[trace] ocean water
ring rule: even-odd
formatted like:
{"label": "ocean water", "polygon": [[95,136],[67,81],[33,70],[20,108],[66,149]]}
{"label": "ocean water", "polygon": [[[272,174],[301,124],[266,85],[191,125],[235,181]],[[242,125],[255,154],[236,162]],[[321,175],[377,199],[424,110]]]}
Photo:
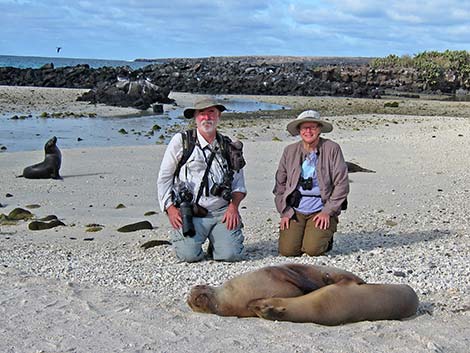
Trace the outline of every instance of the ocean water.
{"label": "ocean water", "polygon": [[[46,141],[55,135],[58,139],[57,145],[62,149],[88,147],[147,145],[159,143],[167,143],[172,135],[164,133],[166,129],[176,125],[180,125],[179,130],[185,129],[190,120],[183,118],[183,108],[178,107],[157,115],[147,115],[128,117],[106,117],[80,118],[76,117],[58,118],[42,118],[35,115],[22,119],[11,119],[15,112],[5,115],[0,115],[0,148],[4,146],[8,152],[42,150]],[[246,112],[262,110],[277,110],[287,108],[278,105],[237,98],[222,101],[229,112]],[[161,130],[155,130],[153,134],[149,134],[155,125],[161,126]],[[120,133],[123,128],[127,133]]]}
{"label": "ocean water", "polygon": [[106,66],[110,67],[129,66],[133,69],[139,69],[152,63],[148,62],[140,62],[116,60],[90,59],[69,58],[57,57],[44,57],[22,56],[14,56],[0,55],[0,67],[31,68],[37,69],[46,64],[53,63],[55,68],[59,67],[74,66],[81,64],[87,64],[94,68],[98,68]]}
{"label": "ocean water", "polygon": [[[21,151],[42,150],[45,142],[53,136],[57,136],[59,148],[72,148],[110,146],[141,145],[160,143],[167,143],[171,136],[164,134],[165,129],[176,124],[182,125],[181,130],[188,124],[188,120],[182,118],[183,108],[176,108],[157,115],[146,115],[130,117],[108,118],[99,117],[89,118],[77,118],[73,117],[61,118],[42,118],[38,116],[31,116],[24,119],[10,119],[15,115],[21,115],[25,113],[12,111],[5,115],[0,115],[0,148],[4,147],[9,152]],[[94,59],[80,59],[53,57],[40,57],[10,56],[0,55],[0,67],[33,68],[38,68],[48,63],[53,63],[55,67],[74,66],[80,64],[87,64],[95,68],[110,66],[114,67],[127,65],[135,69],[137,69],[152,63]],[[286,108],[275,104],[271,104],[248,100],[234,98],[229,100],[224,100],[224,104],[230,112],[246,112],[262,110],[276,110]],[[149,134],[154,125],[158,125],[163,129],[155,131],[153,135]],[[127,134],[120,133],[121,128],[125,130]]]}

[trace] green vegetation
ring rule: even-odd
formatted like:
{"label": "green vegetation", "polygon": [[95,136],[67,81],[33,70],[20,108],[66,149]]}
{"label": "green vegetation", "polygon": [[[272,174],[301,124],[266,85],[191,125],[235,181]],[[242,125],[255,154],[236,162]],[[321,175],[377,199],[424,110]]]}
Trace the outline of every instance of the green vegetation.
{"label": "green vegetation", "polygon": [[432,87],[444,81],[449,80],[447,76],[455,75],[455,81],[460,82],[461,86],[466,88],[470,88],[470,52],[465,50],[455,51],[447,50],[443,52],[432,51],[420,53],[413,56],[406,55],[399,57],[396,55],[390,55],[384,58],[378,58],[373,60],[370,65],[375,69],[413,69],[418,72],[418,76],[426,82]]}
{"label": "green vegetation", "polygon": [[385,102],[384,105],[385,109],[387,107],[395,108],[398,108],[399,106],[399,102],[393,101],[395,102]]}

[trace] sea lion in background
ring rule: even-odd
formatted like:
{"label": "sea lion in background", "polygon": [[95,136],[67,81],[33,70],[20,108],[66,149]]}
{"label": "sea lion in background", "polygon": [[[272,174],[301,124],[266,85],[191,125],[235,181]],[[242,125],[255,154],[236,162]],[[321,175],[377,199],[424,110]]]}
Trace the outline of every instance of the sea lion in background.
{"label": "sea lion in background", "polygon": [[206,285],[198,285],[193,287],[188,295],[187,302],[193,311],[198,312],[216,314],[222,316],[255,317],[255,313],[248,308],[248,303],[258,298],[287,297],[294,297],[303,295],[329,284],[346,279],[360,283],[365,283],[362,279],[347,271],[330,267],[313,265],[291,264],[266,267],[237,276],[226,282],[221,286],[217,287]]}
{"label": "sea lion in background", "polygon": [[362,172],[375,173],[377,173],[373,170],[367,169],[362,167],[357,164],[350,162],[346,162],[348,169],[348,173]]}
{"label": "sea lion in background", "polygon": [[55,179],[61,179],[59,172],[61,165],[62,157],[61,153],[59,149],[56,145],[58,139],[54,136],[49,140],[46,143],[44,147],[45,153],[45,157],[43,162],[27,167],[23,170],[23,174],[19,177],[23,176],[23,177],[31,179],[46,179],[50,178]]}
{"label": "sea lion in background", "polygon": [[407,285],[401,284],[359,284],[350,280],[345,280],[338,283],[326,286],[311,293],[293,298],[271,298],[254,300],[248,307],[260,317],[271,320],[298,322],[309,322],[331,326],[367,320],[396,320],[406,318],[415,314],[419,303],[418,297],[413,289]]}

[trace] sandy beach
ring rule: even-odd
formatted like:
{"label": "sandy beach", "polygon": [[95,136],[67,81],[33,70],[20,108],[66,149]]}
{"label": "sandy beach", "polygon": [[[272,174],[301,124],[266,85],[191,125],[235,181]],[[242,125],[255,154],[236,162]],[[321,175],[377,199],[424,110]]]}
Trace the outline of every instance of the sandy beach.
{"label": "sandy beach", "polygon": [[[204,261],[195,264],[179,263],[167,244],[145,250],[140,246],[150,239],[169,240],[170,223],[157,207],[156,182],[159,166],[165,150],[165,145],[68,149],[62,149],[62,180],[35,180],[18,178],[24,167],[43,161],[43,151],[0,153],[0,213],[7,214],[16,207],[28,209],[38,218],[54,214],[66,225],[47,230],[33,231],[28,229],[29,220],[0,226],[0,352],[379,352],[467,352],[470,344],[470,239],[468,147],[470,143],[470,123],[467,103],[423,103],[406,115],[385,111],[360,113],[365,100],[331,99],[331,105],[321,106],[336,129],[326,136],[341,144],[346,159],[377,172],[352,174],[348,210],[341,215],[333,249],[327,256],[290,258],[277,256],[278,218],[271,191],[278,161],[284,147],[295,140],[286,133],[289,110],[273,115],[259,111],[254,119],[244,117],[222,122],[222,132],[244,141],[247,166],[245,171],[248,195],[242,204],[241,213],[245,227],[245,260],[235,263]],[[236,275],[265,266],[287,262],[335,266],[352,272],[372,283],[407,283],[418,293],[420,304],[417,315],[405,321],[362,322],[335,327],[219,316],[193,313],[186,303],[187,292],[195,284],[219,285]],[[58,110],[95,113],[104,116],[133,114],[126,108],[92,106],[75,100],[80,90],[10,87],[0,88],[0,114]],[[251,98],[289,106],[294,109],[317,108],[320,98],[296,97],[257,97]],[[145,220],[150,221],[154,229],[123,233],[116,231],[120,226]],[[194,96],[175,93],[178,105],[187,105]],[[403,106],[419,103],[407,100]]]}

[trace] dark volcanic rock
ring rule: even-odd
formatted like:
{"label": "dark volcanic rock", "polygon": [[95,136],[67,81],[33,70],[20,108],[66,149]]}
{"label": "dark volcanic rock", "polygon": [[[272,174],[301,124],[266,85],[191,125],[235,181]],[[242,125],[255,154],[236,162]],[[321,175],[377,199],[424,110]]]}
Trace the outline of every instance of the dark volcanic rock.
{"label": "dark volcanic rock", "polygon": [[316,60],[289,57],[285,58],[267,57],[213,57],[194,59],[170,59],[135,70],[128,67],[105,67],[93,69],[86,65],[78,65],[74,67],[56,68],[50,65],[46,65],[39,69],[20,69],[9,67],[0,67],[0,85],[39,86],[55,87],[88,88],[93,90],[80,98],[87,101],[146,109],[156,103],[170,103],[168,96],[170,91],[212,94],[262,94],[269,95],[340,96],[380,98],[387,89],[414,95],[421,93],[442,93],[451,94],[470,91],[470,83],[459,72],[450,70],[431,81],[419,69],[394,67],[386,68],[373,68],[367,60],[347,60],[347,58]]}
{"label": "dark volcanic rock", "polygon": [[50,229],[59,226],[65,226],[65,224],[59,220],[53,220],[49,222],[35,221],[31,221],[33,222],[29,223],[28,228],[31,230],[41,230]]}
{"label": "dark volcanic rock", "polygon": [[146,250],[153,247],[157,246],[166,245],[171,245],[171,242],[164,240],[150,240],[140,245],[140,247]]}
{"label": "dark volcanic rock", "polygon": [[91,90],[77,99],[80,101],[89,101],[92,103],[103,103],[108,105],[126,107],[132,107],[143,110],[147,110],[151,105],[157,102],[162,103],[173,103],[174,100],[168,98],[170,90],[166,88],[162,88],[145,79],[141,79],[133,81],[126,79],[119,78],[112,82],[106,82],[103,84],[99,84],[97,88]]}
{"label": "dark volcanic rock", "polygon": [[122,232],[131,232],[139,230],[149,229],[153,229],[153,228],[152,224],[148,221],[142,221],[135,223],[126,225],[119,228],[117,231]]}

